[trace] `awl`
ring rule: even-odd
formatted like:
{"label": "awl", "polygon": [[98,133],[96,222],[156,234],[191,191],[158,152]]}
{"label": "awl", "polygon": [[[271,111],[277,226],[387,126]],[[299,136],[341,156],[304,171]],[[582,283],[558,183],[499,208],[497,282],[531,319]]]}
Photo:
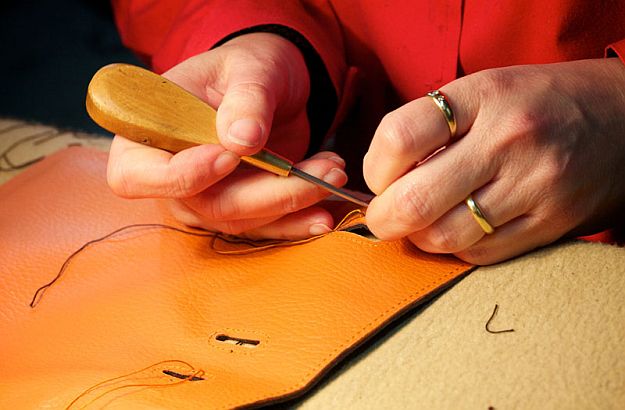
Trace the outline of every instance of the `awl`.
{"label": "awl", "polygon": [[[125,64],[111,64],[98,70],[89,84],[86,102],[87,112],[96,123],[111,132],[140,143],[172,152],[177,152],[190,147],[202,144],[219,144],[215,123],[216,111],[198,98],[167,79],[152,72],[136,66]],[[242,161],[281,176],[294,175],[321,187],[338,196],[366,208],[368,204],[344,190],[335,187],[293,166],[292,162],[264,148],[255,155],[241,157]]]}

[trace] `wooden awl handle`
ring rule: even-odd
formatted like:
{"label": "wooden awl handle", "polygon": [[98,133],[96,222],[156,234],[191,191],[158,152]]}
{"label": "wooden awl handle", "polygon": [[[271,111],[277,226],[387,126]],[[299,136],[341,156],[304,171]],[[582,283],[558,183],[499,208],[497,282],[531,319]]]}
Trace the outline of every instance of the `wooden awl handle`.
{"label": "wooden awl handle", "polygon": [[[126,64],[111,64],[100,69],[93,77],[88,88],[86,103],[87,112],[96,123],[111,132],[140,143],[175,153],[184,149],[202,144],[220,144],[216,132],[216,114],[215,110],[195,96],[163,77],[142,68]],[[254,155],[240,158],[245,162],[279,175],[288,176],[293,164],[288,160],[267,150],[263,150]]]}

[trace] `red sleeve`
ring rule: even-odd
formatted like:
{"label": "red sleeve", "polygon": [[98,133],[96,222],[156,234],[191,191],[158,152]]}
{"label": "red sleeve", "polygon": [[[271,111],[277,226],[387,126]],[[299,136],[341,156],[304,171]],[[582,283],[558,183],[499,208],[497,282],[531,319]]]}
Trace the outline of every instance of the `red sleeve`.
{"label": "red sleeve", "polygon": [[311,76],[311,95],[308,102],[308,113],[311,129],[311,142],[308,153],[312,154],[318,150],[324,138],[332,134],[337,125],[341,123],[352,103],[356,87],[357,70],[353,68],[347,69],[341,28],[332,8],[327,0],[267,0],[259,1],[247,0],[113,0],[115,18],[124,44],[133,50],[157,72],[163,72],[187,58],[208,50],[237,34],[256,31],[276,31],[266,30],[268,26],[283,28],[298,34],[314,56],[302,49],[301,41],[296,42],[304,54]]}
{"label": "red sleeve", "polygon": [[124,44],[146,59],[156,72],[163,72],[180,62],[194,55],[210,49],[226,37],[239,31],[262,25],[282,25],[300,33],[311,44],[323,61],[340,100],[346,71],[341,31],[338,23],[331,8],[326,1],[319,0],[303,1],[267,0],[260,1],[247,0],[113,0],[116,21]]}
{"label": "red sleeve", "polygon": [[606,49],[606,56],[618,56],[625,65],[625,39],[624,39],[617,42],[610,44]]}
{"label": "red sleeve", "polygon": [[150,65],[153,56],[165,37],[175,18],[184,6],[185,0],[170,0],[166,1],[152,0],[112,0],[112,4],[116,23],[124,44],[131,49]]}

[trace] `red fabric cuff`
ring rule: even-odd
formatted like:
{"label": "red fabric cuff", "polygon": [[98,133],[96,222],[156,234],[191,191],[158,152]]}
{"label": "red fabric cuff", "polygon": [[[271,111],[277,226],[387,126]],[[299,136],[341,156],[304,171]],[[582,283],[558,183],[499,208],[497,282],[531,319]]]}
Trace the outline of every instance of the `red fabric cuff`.
{"label": "red fabric cuff", "polygon": [[605,54],[606,57],[611,57],[615,56],[621,59],[621,60],[625,65],[625,39],[624,39],[617,42],[611,44],[606,47]]}
{"label": "red fabric cuff", "polygon": [[153,69],[158,72],[163,72],[180,62],[192,56],[210,49],[230,34],[255,26],[269,24],[282,25],[298,32],[305,37],[321,57],[329,74],[340,101],[346,69],[340,29],[330,8],[303,8],[299,2],[286,2],[278,0],[266,0],[262,2],[247,0],[222,0],[210,2],[192,0],[187,3],[174,22],[162,44],[153,57]]}

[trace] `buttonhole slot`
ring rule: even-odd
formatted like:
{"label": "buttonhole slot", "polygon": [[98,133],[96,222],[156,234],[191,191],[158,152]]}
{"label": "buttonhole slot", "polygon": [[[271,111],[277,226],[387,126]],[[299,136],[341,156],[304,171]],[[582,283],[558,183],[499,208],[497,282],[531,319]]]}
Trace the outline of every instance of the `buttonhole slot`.
{"label": "buttonhole slot", "polygon": [[223,334],[219,334],[214,338],[220,342],[234,345],[241,346],[248,348],[256,348],[260,344],[259,340],[240,338],[230,336]]}
{"label": "buttonhole slot", "polygon": [[199,381],[206,380],[203,378],[198,376],[194,376],[182,374],[171,370],[163,370],[162,372],[165,374],[179,379],[193,381]]}

